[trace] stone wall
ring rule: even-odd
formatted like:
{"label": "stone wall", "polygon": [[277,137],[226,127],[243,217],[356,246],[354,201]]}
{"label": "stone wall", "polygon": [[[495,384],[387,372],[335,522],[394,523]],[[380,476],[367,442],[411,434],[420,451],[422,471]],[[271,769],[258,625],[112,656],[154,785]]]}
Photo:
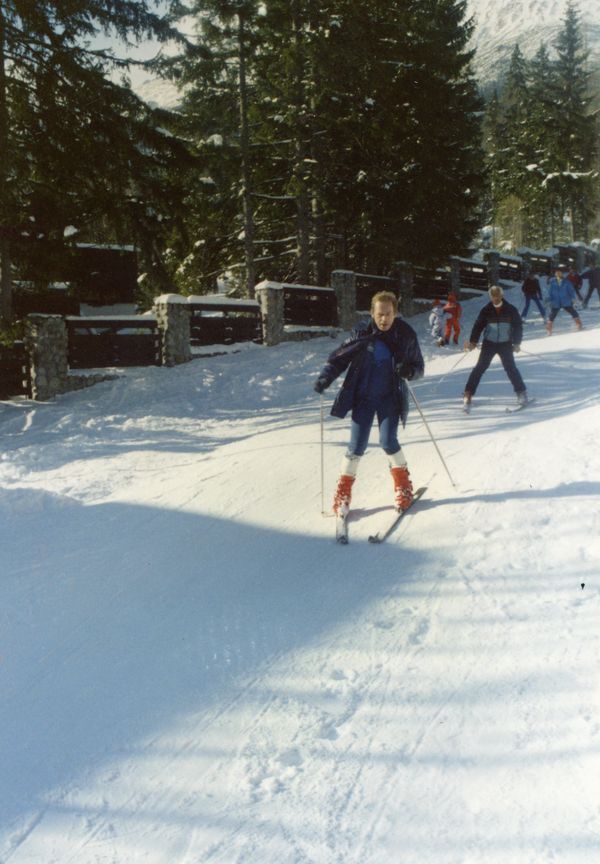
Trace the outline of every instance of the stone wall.
{"label": "stone wall", "polygon": [[68,338],[66,325],[63,317],[58,315],[31,314],[27,316],[24,341],[28,357],[31,388],[31,398],[37,401],[45,401],[53,398],[57,395],[91,386],[102,381],[114,379],[116,376],[109,374],[96,374],[82,375],[70,373],[68,365]]}
{"label": "stone wall", "polygon": [[68,346],[66,326],[63,317],[56,315],[33,314],[28,316],[24,341],[29,356],[32,399],[44,401],[68,390]]}
{"label": "stone wall", "polygon": [[168,294],[156,298],[154,302],[154,311],[161,336],[161,363],[165,366],[172,366],[188,362],[192,359],[190,336],[190,323],[191,311],[185,298],[178,295]]}

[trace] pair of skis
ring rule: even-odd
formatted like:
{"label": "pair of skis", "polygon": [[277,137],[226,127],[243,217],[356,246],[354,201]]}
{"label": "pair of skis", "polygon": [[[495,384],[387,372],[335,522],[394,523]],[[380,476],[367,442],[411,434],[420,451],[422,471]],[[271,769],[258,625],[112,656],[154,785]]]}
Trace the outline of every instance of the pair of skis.
{"label": "pair of skis", "polygon": [[[375,534],[368,536],[369,543],[377,544],[384,542],[398,525],[404,516],[411,508],[414,504],[425,492],[428,487],[420,487],[414,494],[410,507],[402,511],[396,511],[393,517],[386,526]],[[347,545],[349,541],[348,526],[348,521],[349,513],[336,515],[336,541],[342,545]]]}
{"label": "pair of skis", "polygon": [[[515,413],[523,410],[531,406],[536,401],[535,398],[530,398],[526,403],[518,404],[513,407],[507,406],[505,409],[505,413]],[[469,414],[471,413],[471,403],[463,403],[463,409],[464,413]]]}

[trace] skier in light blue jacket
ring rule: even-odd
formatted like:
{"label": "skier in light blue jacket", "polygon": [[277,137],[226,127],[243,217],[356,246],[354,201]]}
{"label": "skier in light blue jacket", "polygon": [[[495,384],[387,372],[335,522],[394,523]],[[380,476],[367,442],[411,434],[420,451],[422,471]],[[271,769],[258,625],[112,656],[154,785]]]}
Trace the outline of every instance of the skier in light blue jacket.
{"label": "skier in light blue jacket", "polygon": [[581,330],[583,325],[579,316],[573,305],[576,294],[574,287],[571,281],[567,279],[564,272],[561,268],[557,268],[555,272],[555,276],[550,279],[548,288],[551,307],[551,310],[546,327],[549,336],[553,330],[553,323],[561,309],[565,309],[571,316],[574,320],[575,324],[577,330]]}

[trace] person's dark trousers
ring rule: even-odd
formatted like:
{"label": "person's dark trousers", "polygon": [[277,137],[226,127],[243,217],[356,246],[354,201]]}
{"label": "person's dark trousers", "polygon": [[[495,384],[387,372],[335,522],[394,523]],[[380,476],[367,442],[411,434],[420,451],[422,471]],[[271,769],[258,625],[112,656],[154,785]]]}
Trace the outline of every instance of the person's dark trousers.
{"label": "person's dark trousers", "polygon": [[588,290],[587,294],[583,302],[583,307],[586,308],[591,298],[593,292],[595,289],[598,293],[599,299],[600,301],[600,286],[590,286]]}
{"label": "person's dark trousers", "polygon": [[494,356],[498,355],[516,393],[526,390],[524,382],[516,366],[511,342],[496,343],[483,341],[479,358],[469,377],[464,391],[474,396],[482,376],[489,366]]}
{"label": "person's dark trousers", "polygon": [[526,301],[521,317],[524,318],[527,316],[529,310],[530,304],[532,300],[536,305],[541,315],[545,320],[545,311],[538,297],[532,296],[527,296]]}
{"label": "person's dark trousers", "polygon": [[568,312],[574,319],[577,319],[579,316],[577,312],[573,306],[565,306],[567,307],[553,308],[550,314],[549,319],[552,323],[555,320],[561,308]]}

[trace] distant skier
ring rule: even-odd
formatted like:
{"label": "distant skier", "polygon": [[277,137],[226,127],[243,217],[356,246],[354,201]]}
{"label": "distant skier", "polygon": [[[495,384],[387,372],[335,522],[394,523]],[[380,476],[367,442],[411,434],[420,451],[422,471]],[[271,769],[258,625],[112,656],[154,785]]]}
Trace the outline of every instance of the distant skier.
{"label": "distant skier", "polygon": [[460,320],[462,308],[455,294],[449,293],[447,301],[443,308],[443,313],[447,316],[445,326],[444,336],[437,342],[440,346],[449,344],[451,336],[454,344],[458,344],[461,329],[460,326]]}
{"label": "distant skier", "polygon": [[594,290],[596,290],[600,301],[600,264],[598,264],[585,270],[581,275],[583,280],[588,280],[588,290],[585,298],[583,301],[583,309],[587,308],[589,302]]}
{"label": "distant skier", "polygon": [[333,509],[336,515],[346,513],[350,506],[352,489],[360,459],[365,453],[375,415],[379,425],[379,442],[388,457],[394,486],[395,503],[398,510],[408,509],[413,499],[413,489],[406,462],[397,434],[399,422],[405,425],[408,413],[409,394],[404,380],[418,380],[424,373],[424,362],[416,334],[410,325],[398,316],[397,298],[393,293],[383,291],[373,295],[370,320],[359,323],[349,336],[329,357],[313,388],[321,394],[339,375],[348,370],[331,410],[333,416],[343,418],[350,412],[352,420],[350,442],[342,461],[341,471],[333,502]]}
{"label": "distant skier", "polygon": [[527,316],[531,301],[535,303],[544,321],[546,320],[545,310],[542,304],[542,294],[539,280],[535,272],[530,272],[525,278],[522,284],[522,291],[525,297],[525,304],[521,315],[524,320]]}
{"label": "distant skier", "polygon": [[518,310],[511,304],[504,300],[503,289],[499,286],[492,286],[489,290],[490,301],[480,312],[472,329],[469,340],[465,345],[465,350],[472,350],[477,347],[479,337],[483,334],[480,356],[467,381],[463,397],[463,407],[466,412],[470,410],[472,398],[475,394],[482,376],[489,366],[494,356],[498,355],[513,387],[520,405],[526,405],[528,401],[526,387],[515,363],[514,353],[519,351],[522,338],[522,322]]}
{"label": "distant skier", "polygon": [[443,316],[443,312],[440,300],[435,298],[429,317],[430,335],[437,341],[441,338],[442,332]]}
{"label": "distant skier", "polygon": [[562,308],[569,313],[574,320],[575,324],[577,330],[581,330],[583,326],[581,320],[574,307],[574,302],[576,294],[573,284],[566,278],[562,269],[558,267],[555,272],[555,276],[550,279],[549,284],[549,293],[551,306],[551,310],[546,327],[549,336],[553,331],[553,323]]}
{"label": "distant skier", "polygon": [[572,284],[578,299],[583,304],[583,299],[581,293],[581,289],[583,281],[582,276],[579,274],[574,266],[570,266],[566,277]]}

